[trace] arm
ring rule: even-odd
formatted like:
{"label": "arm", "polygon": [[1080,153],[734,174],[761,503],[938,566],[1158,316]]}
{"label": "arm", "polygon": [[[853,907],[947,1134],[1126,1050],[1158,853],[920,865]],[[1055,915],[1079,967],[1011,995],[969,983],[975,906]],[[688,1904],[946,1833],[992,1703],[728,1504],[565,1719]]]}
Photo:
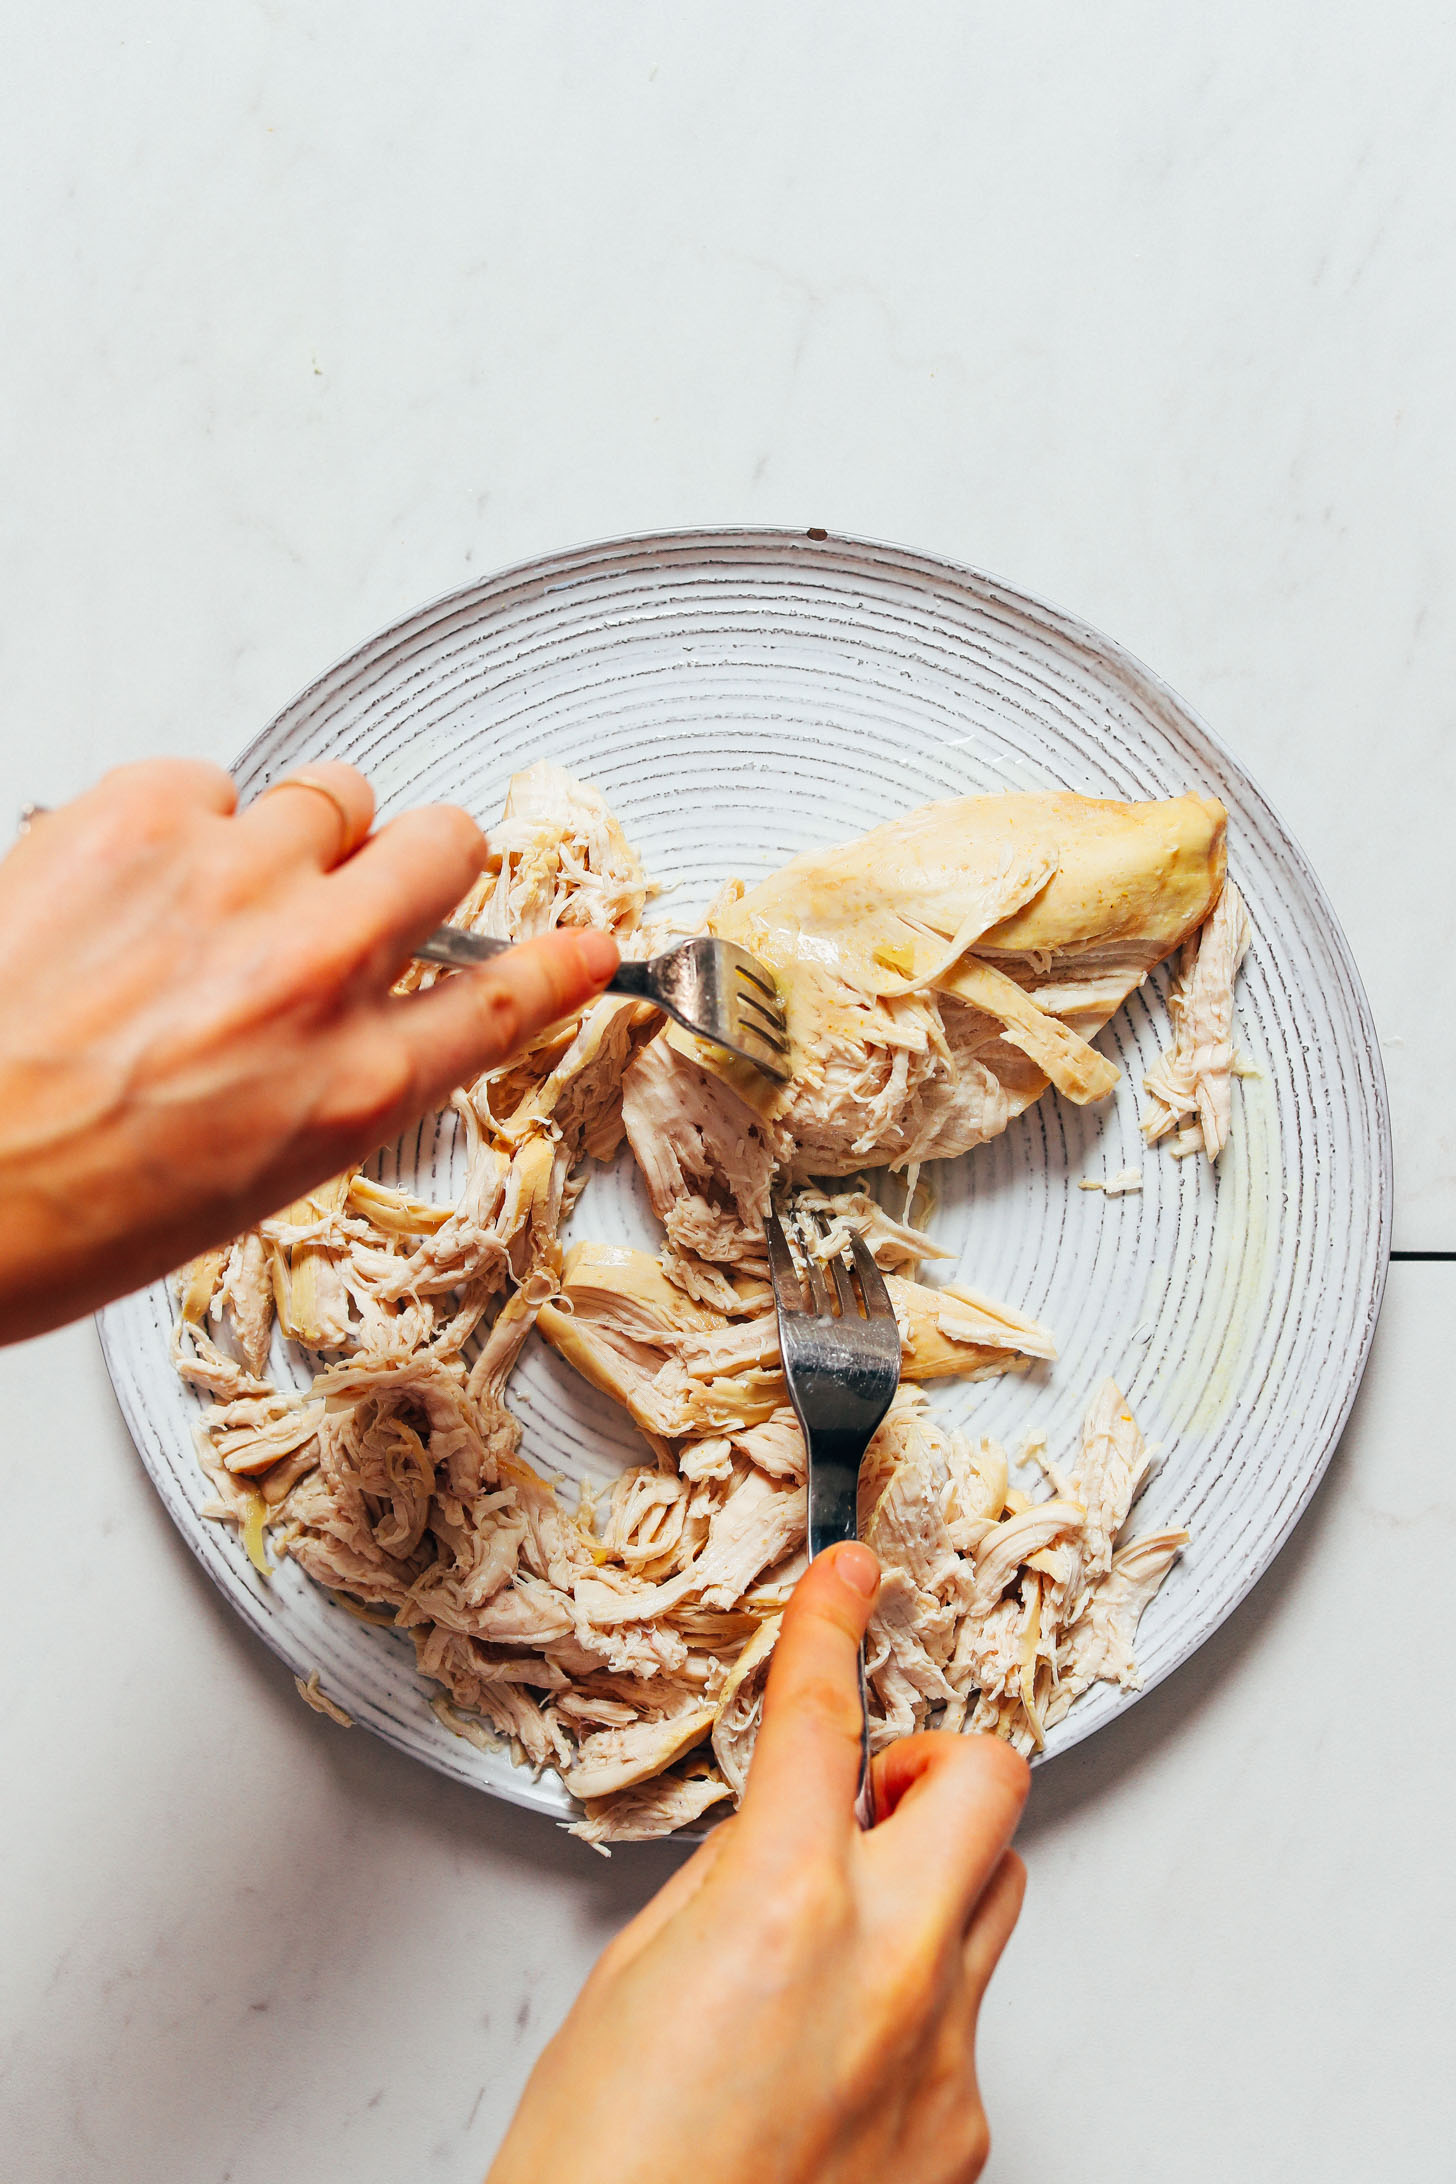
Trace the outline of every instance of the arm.
{"label": "arm", "polygon": [[990,2143],[975,2077],[974,2040],[979,2002],[1019,1912],[1025,1872],[1008,1845],[1028,1788],[1025,1762],[996,1738],[924,1734],[898,1742],[875,1761],[881,1823],[863,1835],[852,1818],[859,1754],[858,1647],[879,1579],[870,1550],[854,1542],[819,1556],[794,1592],[775,1655],[745,1803],[605,1951],[566,2022],[539,2062],[487,2183],[494,2184],[883,2184],[972,2184]]}
{"label": "arm", "polygon": [[208,764],[162,760],[118,769],[66,808],[40,815],[0,865],[0,1341],[39,1333],[142,1284],[241,1230],[385,1142],[463,1082],[596,994],[617,963],[615,943],[596,931],[559,932],[524,944],[493,965],[402,998],[389,991],[415,944],[449,913],[487,863],[486,840],[464,810],[440,805],[410,812],[372,833],[373,793],[353,768],[325,764],[239,813],[230,777]]}

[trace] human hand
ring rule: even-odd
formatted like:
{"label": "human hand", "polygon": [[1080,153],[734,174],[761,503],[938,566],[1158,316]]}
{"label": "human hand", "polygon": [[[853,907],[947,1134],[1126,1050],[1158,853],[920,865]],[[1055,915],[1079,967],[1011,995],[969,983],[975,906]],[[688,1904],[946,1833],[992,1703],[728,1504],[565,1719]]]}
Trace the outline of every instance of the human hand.
{"label": "human hand", "polygon": [[399,998],[389,990],[415,946],[460,900],[488,861],[484,835],[463,810],[443,804],[410,811],[372,834],[373,791],[353,768],[329,763],[235,814],[236,790],[223,770],[187,760],[120,767],[67,807],[40,815],[0,865],[0,1341],[38,1332],[120,1295],[245,1228],[377,1147],[465,1081],[598,993],[617,963],[616,944],[596,930],[560,931],[522,945],[494,964]]}
{"label": "human hand", "polygon": [[1025,1869],[1008,1847],[1030,1780],[1024,1762],[1000,1739],[926,1733],[894,1744],[874,1762],[880,1824],[863,1834],[852,1819],[861,1745],[856,1656],[879,1578],[871,1551],[851,1542],[817,1557],[793,1594],[774,1656],[758,1743],[741,1813],[721,1827],[602,1955],[566,2022],[537,2065],[487,2184],[857,2184],[967,2184],[984,2166],[989,2140],[974,2069],[975,2022],[983,1992],[1020,1911]]}

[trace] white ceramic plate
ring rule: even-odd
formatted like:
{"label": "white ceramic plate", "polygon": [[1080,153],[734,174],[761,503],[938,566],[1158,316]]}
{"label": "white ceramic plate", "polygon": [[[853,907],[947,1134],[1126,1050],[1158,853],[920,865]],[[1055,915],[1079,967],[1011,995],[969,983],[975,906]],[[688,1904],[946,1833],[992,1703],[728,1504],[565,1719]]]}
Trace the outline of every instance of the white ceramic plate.
{"label": "white ceramic plate", "polygon": [[[1041,1376],[936,1389],[937,1407],[1015,1445],[1034,1427],[1065,1452],[1088,1394],[1113,1373],[1163,1457],[1133,1526],[1186,1525],[1192,1542],[1145,1616],[1137,1647],[1146,1690],[1188,1658],[1266,1570],[1308,1501],[1340,1434],[1363,1370],[1384,1284],[1391,1202],[1390,1139],[1381,1066],[1366,997],[1327,900],[1296,843],[1230,755],[1165,685],[1095,630],[982,574],[883,545],[798,533],[731,530],[672,534],[561,552],[492,578],[412,615],[324,676],[264,731],[235,768],[245,797],[299,763],[345,758],[370,774],[385,814],[431,798],[461,801],[488,825],[514,770],[544,755],[601,786],[673,909],[703,906],[727,875],[756,879],[805,846],[838,842],[931,798],[1044,786],[1129,798],[1212,791],[1229,806],[1230,867],[1248,901],[1257,936],[1239,985],[1238,1040],[1262,1074],[1237,1086],[1233,1139],[1218,1168],[1144,1149],[1136,1127],[1142,1075],[1166,1041],[1162,972],[1121,1011],[1098,1042],[1124,1071],[1113,1101],[1083,1110],[1048,1095],[1001,1138],[940,1170],[936,1236],[957,1254],[940,1276],[968,1281],[1052,1326],[1061,1354]],[[231,1530],[205,1521],[192,1436],[197,1407],[168,1365],[171,1302],[160,1283],[102,1315],[106,1360],[138,1448],[179,1530],[237,1611],[299,1675],[312,1672],[357,1721],[446,1773],[555,1815],[570,1809],[564,1791],[448,1734],[429,1711],[408,1642],[356,1621],[287,1562],[261,1583]],[[510,1386],[531,1462],[574,1479],[642,1459],[628,1421],[533,1337]],[[590,1180],[570,1233],[657,1244],[628,1155]],[[1049,1751],[1066,1750],[1133,1700],[1099,1684],[1050,1735]],[[450,1148],[424,1131],[396,1156],[444,1184]],[[1143,1169],[1143,1194],[1111,1200],[1076,1183],[1130,1166]]]}

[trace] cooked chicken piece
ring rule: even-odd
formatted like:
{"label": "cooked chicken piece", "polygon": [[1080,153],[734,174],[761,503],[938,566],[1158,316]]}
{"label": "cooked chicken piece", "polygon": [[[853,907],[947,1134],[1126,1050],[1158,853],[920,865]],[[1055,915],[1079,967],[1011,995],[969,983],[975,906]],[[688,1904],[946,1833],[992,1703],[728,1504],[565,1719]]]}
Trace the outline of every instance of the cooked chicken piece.
{"label": "cooked chicken piece", "polygon": [[639,1709],[626,1702],[588,1690],[567,1690],[556,1701],[558,1714],[596,1726],[620,1727],[629,1725],[638,1718]]}
{"label": "cooked chicken piece", "polygon": [[1108,1198],[1141,1192],[1144,1183],[1140,1169],[1122,1169],[1105,1178],[1084,1178],[1079,1180],[1078,1188],[1085,1192],[1102,1191]]}
{"label": "cooked chicken piece", "polygon": [[914,1277],[923,1261],[948,1259],[953,1256],[907,1218],[896,1220],[865,1191],[849,1190],[830,1194],[811,1185],[796,1191],[794,1204],[799,1213],[814,1216],[826,1224],[812,1250],[824,1263],[846,1251],[851,1233],[859,1233],[883,1271]]}
{"label": "cooked chicken piece", "polygon": [[861,1534],[885,1567],[903,1571],[924,1593],[936,1594],[960,1565],[947,1518],[955,1473],[955,1439],[932,1418],[922,1391],[902,1386],[863,1461],[860,1486]]}
{"label": "cooked chicken piece", "polygon": [[[452,923],[489,937],[514,940],[532,937],[561,925],[592,925],[628,939],[638,928],[649,890],[639,861],[600,792],[549,761],[540,761],[512,777],[501,818],[489,832],[490,858],[486,869],[453,914]],[[402,993],[435,981],[436,968],[413,963],[397,984]]]}
{"label": "cooked chicken piece", "polygon": [[657,1037],[640,1053],[624,1076],[621,1110],[627,1136],[671,1246],[683,1257],[725,1264],[763,1261],[763,1227],[775,1163],[776,1136],[730,1083]]}
{"label": "cooked chicken piece", "polygon": [[[268,1472],[283,1459],[314,1444],[324,1416],[323,1403],[291,1400],[277,1394],[261,1397],[244,1397],[208,1407],[204,1416],[212,1446],[229,1472],[246,1476]],[[311,1460],[318,1460],[316,1447]]]}
{"label": "cooked chicken piece", "polygon": [[443,1685],[458,1706],[470,1710],[465,1721],[441,1715],[449,1727],[479,1743],[466,1724],[470,1715],[483,1716],[512,1747],[519,1762],[539,1771],[543,1766],[559,1766],[569,1758],[573,1744],[558,1722],[532,1696],[520,1679],[496,1675],[494,1662],[468,1638],[437,1627],[413,1632],[420,1673]]}
{"label": "cooked chicken piece", "polygon": [[618,1574],[605,1565],[595,1577],[579,1577],[573,1589],[578,1616],[587,1623],[606,1626],[658,1620],[690,1597],[709,1607],[731,1609],[762,1573],[803,1540],[806,1524],[806,1493],[802,1487],[783,1486],[750,1468],[711,1521],[704,1551],[678,1575],[659,1585],[645,1586],[624,1571]]}
{"label": "cooked chicken piece", "polygon": [[1055,1498],[1035,1505],[992,1526],[974,1551],[974,1569],[964,1593],[966,1614],[972,1617],[985,1614],[993,1607],[1023,1564],[1062,1534],[1082,1529],[1085,1512],[1077,1502]]}
{"label": "cooked chicken piece", "polygon": [[1048,1013],[1036,996],[995,965],[969,954],[936,981],[936,990],[971,1006],[1000,1026],[1000,1039],[1029,1058],[1053,1085],[1078,1104],[1089,1104],[1107,1096],[1117,1083],[1118,1070],[1057,1015]]}
{"label": "cooked chicken piece", "polygon": [[345,1174],[331,1180],[285,1209],[267,1228],[272,1244],[272,1277],[278,1323],[285,1336],[311,1349],[340,1349],[349,1343],[349,1301],[343,1273],[344,1249],[333,1241],[336,1220],[347,1199],[351,1175]]}
{"label": "cooked chicken piece", "polygon": [[584,1818],[571,1824],[567,1831],[593,1846],[604,1849],[610,1843],[660,1839],[696,1822],[715,1805],[731,1795],[728,1784],[712,1771],[684,1777],[667,1774],[604,1798],[586,1801]]}
{"label": "cooked chicken piece", "polygon": [[845,846],[803,853],[755,888],[718,898],[714,927],[772,964],[790,1001],[821,1018],[831,1017],[846,991],[861,996],[899,995],[928,984],[1047,889],[1060,870],[1062,837],[1074,830],[1071,798],[1022,797],[968,799],[925,805]]}
{"label": "cooked chicken piece", "polygon": [[[771,1445],[779,1454],[790,1448],[786,1440],[779,1437],[780,1414],[775,1414],[774,1418],[740,1436],[734,1441],[725,1436],[709,1436],[683,1444],[677,1455],[679,1475],[696,1485],[727,1484],[734,1476],[733,1456],[736,1448],[753,1458],[747,1444],[754,1433],[773,1437]],[[782,1466],[772,1463],[760,1463],[760,1467],[776,1475],[803,1477],[805,1464],[803,1448],[800,1439],[796,1467],[792,1461]]]}
{"label": "cooked chicken piece", "polygon": [[959,1554],[974,1553],[998,1512],[1006,1506],[1008,1466],[1005,1452],[993,1438],[985,1435],[973,1444],[959,1437],[952,1437],[950,1455],[953,1486],[947,1531]]}
{"label": "cooked chicken piece", "polygon": [[[735,1452],[772,1477],[802,1482],[806,1478],[807,1458],[801,1430],[792,1408],[783,1406],[757,1425],[735,1432],[720,1443],[727,1450],[731,1476],[731,1457]],[[700,1456],[703,1449],[716,1449],[720,1444],[712,1440],[688,1443],[679,1455],[679,1467],[686,1471]]]}
{"label": "cooked chicken piece", "polygon": [[455,1216],[457,1208],[421,1200],[412,1194],[383,1184],[356,1171],[350,1176],[346,1198],[347,1210],[377,1232],[402,1237],[435,1235]]}
{"label": "cooked chicken piece", "polygon": [[500,822],[490,830],[493,882],[476,929],[520,939],[564,925],[592,925],[624,934],[637,930],[649,891],[641,865],[600,791],[544,759],[512,776]]}
{"label": "cooked chicken piece", "polygon": [[[318,1427],[319,1465],[285,1497],[278,1514],[290,1525],[288,1551],[311,1575],[334,1585],[401,1608],[418,1582],[434,1586],[456,1629],[481,1597],[482,1569],[493,1567],[490,1535],[512,1512],[483,1490],[496,1484],[500,1455],[482,1437],[479,1413],[466,1397],[463,1368],[421,1353],[405,1367],[364,1359],[341,1362],[316,1378],[311,1395],[325,1407]],[[460,1496],[472,1502],[470,1517]]]}
{"label": "cooked chicken piece", "polygon": [[233,1246],[224,1246],[204,1253],[179,1269],[173,1279],[181,1319],[190,1326],[201,1327],[206,1323]]}
{"label": "cooked chicken piece", "polygon": [[[223,1349],[208,1331],[209,1319],[223,1321],[226,1316],[225,1293],[228,1271],[239,1245],[209,1251],[181,1268],[173,1280],[179,1305],[170,1345],[171,1360],[178,1376],[197,1391],[206,1391],[226,1403],[241,1399],[272,1396],[273,1388],[266,1374],[266,1341],[258,1367]],[[244,1347],[237,1329],[239,1350]]]}
{"label": "cooked chicken piece", "polygon": [[1233,1078],[1237,1060],[1232,1038],[1235,978],[1252,939],[1252,926],[1238,889],[1228,881],[1202,932],[1187,939],[1168,1003],[1175,1040],[1143,1082],[1150,1099],[1141,1129],[1150,1143],[1160,1140],[1188,1116],[1210,1161],[1216,1160],[1227,1142],[1231,1119]]}
{"label": "cooked chicken piece", "polygon": [[722,1690],[712,1734],[714,1756],[736,1803],[742,1799],[758,1729],[769,1666],[782,1619],[775,1615],[763,1622],[735,1661]]}
{"label": "cooked chicken piece", "polygon": [[796,978],[800,964],[827,967],[842,984],[873,994],[911,991],[939,977],[968,952],[1003,966],[1041,959],[1040,980],[1102,969],[1114,952],[1122,963],[1148,970],[1203,920],[1222,883],[1226,813],[1216,801],[1187,796],[1160,802],[1123,803],[1054,792],[981,796],[925,805],[844,846],[799,855],[773,877],[717,909],[717,926]]}
{"label": "cooked chicken piece", "polygon": [[520,1573],[494,1597],[476,1619],[476,1636],[504,1645],[547,1647],[575,1631],[576,1621],[569,1600],[548,1582]]}
{"label": "cooked chicken piece", "polygon": [[[479,1409],[492,1446],[515,1446],[518,1435],[514,1421],[504,1407],[504,1386],[543,1305],[556,1291],[555,1277],[539,1269],[522,1281],[501,1307],[466,1378],[466,1395]],[[456,1348],[444,1335],[435,1344],[435,1354],[442,1359],[452,1359]]]}
{"label": "cooked chicken piece", "polygon": [[682,1677],[692,1656],[679,1630],[665,1619],[610,1625],[594,1626],[579,1617],[575,1624],[572,1641],[582,1657],[591,1657],[594,1668],[605,1668],[616,1675],[650,1678],[660,1676],[669,1679]]}
{"label": "cooked chicken piece", "polygon": [[396,1620],[402,1629],[427,1621],[481,1640],[541,1645],[575,1627],[568,1592],[577,1575],[596,1566],[590,1538],[550,1485],[508,1453],[499,1460],[500,1491],[458,1500],[436,1484],[427,1519],[434,1551],[429,1566],[416,1576]]}
{"label": "cooked chicken piece", "polygon": [[[773,1120],[772,1153],[797,1176],[842,1173],[862,1164],[904,1166],[957,1153],[997,1132],[1053,1079],[1078,1100],[1104,1096],[1114,1076],[1085,1043],[1142,979],[1202,922],[1223,886],[1226,814],[1219,803],[1194,797],[1129,805],[1056,793],[971,798],[923,807],[842,848],[800,856],[766,882],[716,906],[711,928],[755,952],[770,968],[785,999],[794,1054],[794,1084],[782,1090],[674,1030],[661,1043],[738,1090],[741,1104]],[[726,1187],[725,1138],[745,1128],[735,1111],[712,1135],[713,1165],[693,1186],[708,1203]],[[629,1139],[647,1171],[647,1135],[676,1105],[660,1083],[641,1132],[634,1128],[630,1085],[626,1110]],[[696,1111],[706,1097],[691,1075],[683,1080],[682,1104]],[[667,1197],[658,1184],[653,1205],[665,1218]]]}
{"label": "cooked chicken piece", "polygon": [[[657,1261],[628,1247],[582,1243],[568,1254],[559,1293],[539,1314],[539,1332],[595,1386],[621,1404],[653,1440],[740,1434],[786,1408],[787,1397],[780,1366],[776,1317],[768,1300],[750,1317],[729,1321],[669,1282]],[[978,1377],[1022,1369],[1029,1358],[1055,1355],[1050,1333],[965,1287],[933,1289],[892,1276],[886,1280],[902,1334],[902,1374],[908,1382],[950,1376]]]}
{"label": "cooked chicken piece", "polygon": [[251,1373],[260,1378],[267,1378],[270,1341],[274,1319],[274,1300],[267,1249],[258,1230],[251,1230],[230,1245],[211,1309],[215,1317],[225,1315],[233,1327],[242,1355]]}
{"label": "cooked chicken piece", "polygon": [[316,1467],[319,1456],[317,1439],[300,1444],[296,1450],[275,1461],[267,1471],[259,1475],[256,1482],[268,1511],[268,1522],[273,1522],[278,1507],[301,1480]]}
{"label": "cooked chicken piece", "polygon": [[[983,1611],[965,1615],[957,1631],[955,1649],[945,1675],[956,1696],[942,1717],[942,1725],[950,1729],[987,1729],[1019,1744],[1015,1732],[1021,1725],[1021,1675],[1033,1609],[1021,1585]],[[968,1703],[976,1701],[969,1725],[966,1719]],[[1035,1740],[1028,1728],[1027,1743]]]}
{"label": "cooked chicken piece", "polygon": [[495,1424],[470,1397],[462,1363],[424,1351],[402,1364],[382,1362],[366,1356],[340,1361],[316,1377],[311,1393],[327,1403],[331,1422],[343,1426],[360,1400],[373,1395],[392,1409],[414,1412],[429,1449],[440,1487],[454,1497],[469,1498],[496,1484],[501,1454],[514,1445],[514,1431],[508,1441],[493,1430]]}
{"label": "cooked chicken piece", "polygon": [[906,1572],[892,1565],[885,1570],[866,1640],[866,1676],[878,1703],[871,1713],[870,1742],[875,1750],[920,1726],[928,1707],[953,1700],[956,1695],[942,1669],[951,1652],[955,1631],[955,1612],[921,1589]]}
{"label": "cooked chicken piece", "polygon": [[1109,1553],[1146,1466],[1147,1450],[1116,1388],[1107,1382],[1090,1403],[1077,1462],[1065,1471],[1041,1458],[1061,1491],[1038,1503],[1007,1484],[1006,1458],[994,1441],[971,1442],[938,1426],[918,1390],[902,1390],[866,1460],[862,1477],[861,1530],[880,1558],[886,1577],[869,1650],[876,1744],[938,1718],[941,1726],[990,1729],[1030,1752],[1071,1703],[1058,1693],[1129,1672],[1136,1616],[1167,1570],[1181,1535],[1160,1535]]}
{"label": "cooked chicken piece", "polygon": [[1100,1385],[1084,1417],[1080,1454],[1071,1474],[1070,1491],[1087,1513],[1080,1537],[1084,1567],[1090,1577],[1104,1576],[1111,1566],[1113,1546],[1128,1517],[1131,1506],[1147,1475],[1152,1453],[1145,1442],[1120,1391],[1110,1379]]}
{"label": "cooked chicken piece", "polygon": [[585,1738],[579,1745],[574,1760],[561,1779],[571,1793],[584,1800],[602,1798],[655,1776],[710,1734],[717,1709],[709,1705],[657,1719],[643,1719],[626,1728],[601,1730]]}
{"label": "cooked chicken piece", "polygon": [[485,1752],[493,1753],[503,1749],[503,1739],[488,1728],[478,1716],[457,1710],[442,1694],[437,1694],[428,1701],[432,1713],[450,1732]]}
{"label": "cooked chicken piece", "polygon": [[1093,1680],[1115,1680],[1127,1687],[1136,1687],[1137,1675],[1132,1648],[1140,1618],[1188,1537],[1187,1531],[1167,1530],[1136,1539],[1114,1553],[1110,1575],[1095,1589],[1081,1617],[1066,1634],[1065,1655],[1069,1668],[1059,1687],[1057,1709],[1047,1720],[1058,1718]]}
{"label": "cooked chicken piece", "polygon": [[[512,777],[501,821],[489,831],[491,862],[451,921],[488,937],[520,940],[563,926],[592,926],[612,932],[622,944],[633,942],[649,890],[640,863],[600,792],[544,760]],[[489,1073],[471,1089],[484,1114],[507,1118],[546,1080],[575,1037],[575,1024],[549,1030],[526,1054]],[[417,967],[400,983],[404,986],[430,981],[438,973]]]}
{"label": "cooked chicken piece", "polygon": [[613,1486],[609,1519],[603,1535],[603,1546],[626,1567],[649,1580],[659,1577],[676,1560],[691,1495],[691,1481],[656,1470],[638,1466],[622,1474]]}
{"label": "cooked chicken piece", "polygon": [[757,1307],[734,1282],[742,1279],[742,1269],[731,1270],[713,1265],[692,1253],[682,1253],[665,1240],[658,1258],[665,1278],[695,1302],[705,1305],[725,1318],[738,1317]]}
{"label": "cooked chicken piece", "polygon": [[[491,1682],[520,1684],[552,1694],[556,1705],[561,1706],[562,1696],[569,1691],[570,1680],[560,1666],[543,1655],[528,1653],[516,1656],[490,1648],[477,1640],[472,1651],[481,1658]],[[623,1718],[630,1718],[632,1709],[625,1709]]]}
{"label": "cooked chicken piece", "polygon": [[320,1687],[320,1671],[315,1668],[307,1679],[295,1676],[294,1680],[299,1696],[311,1709],[345,1729],[354,1726],[352,1717],[342,1708],[325,1694]]}
{"label": "cooked chicken piece", "polygon": [[659,1027],[658,1013],[643,1004],[608,995],[585,1013],[568,1045],[543,1078],[497,1126],[503,1143],[516,1145],[528,1132],[549,1127],[575,1150],[605,1162],[615,1154],[622,1140],[622,1083],[629,1063]]}
{"label": "cooked chicken piece", "polygon": [[1049,1330],[1018,1315],[965,1284],[947,1284],[934,1289],[890,1275],[885,1280],[902,1334],[902,1379],[916,1382],[955,1374],[974,1378],[1024,1369],[1025,1360],[1055,1358],[1055,1342]]}
{"label": "cooked chicken piece", "polygon": [[569,1760],[573,1746],[523,1688],[504,1682],[482,1679],[473,1702],[474,1709],[506,1736],[518,1762],[537,1772],[548,1766],[563,1767]]}
{"label": "cooked chicken piece", "polygon": [[[174,1279],[180,1314],[173,1331],[172,1358],[179,1375],[191,1385],[227,1400],[272,1392],[267,1368],[273,1311],[266,1252],[257,1231],[251,1231],[231,1244],[205,1253],[182,1268]],[[232,1340],[233,1350],[225,1349],[208,1331],[209,1323]]]}
{"label": "cooked chicken piece", "polygon": [[226,1403],[245,1398],[267,1397],[273,1393],[271,1382],[252,1373],[238,1359],[221,1349],[201,1322],[182,1312],[174,1324],[169,1353],[178,1376],[196,1391],[206,1391]]}
{"label": "cooked chicken piece", "polygon": [[257,1485],[228,1471],[216,1453],[206,1430],[199,1425],[194,1431],[194,1440],[200,1468],[214,1488],[214,1497],[201,1505],[201,1514],[212,1521],[232,1523],[238,1527],[240,1534],[245,1534],[250,1523],[255,1527],[261,1523],[266,1513],[262,1495]]}
{"label": "cooked chicken piece", "polygon": [[622,1097],[626,1133],[656,1213],[676,1250],[728,1265],[763,1265],[763,1226],[776,1167],[800,1181],[885,1163],[904,1168],[958,1152],[1001,1132],[1013,1112],[1001,1082],[976,1055],[998,1032],[992,1021],[957,1003],[913,996],[861,1006],[819,1058],[781,1118],[758,1113],[767,1079],[748,1086],[748,1065],[717,1061],[706,1046],[688,1052],[674,1030],[652,1040],[627,1073]]}

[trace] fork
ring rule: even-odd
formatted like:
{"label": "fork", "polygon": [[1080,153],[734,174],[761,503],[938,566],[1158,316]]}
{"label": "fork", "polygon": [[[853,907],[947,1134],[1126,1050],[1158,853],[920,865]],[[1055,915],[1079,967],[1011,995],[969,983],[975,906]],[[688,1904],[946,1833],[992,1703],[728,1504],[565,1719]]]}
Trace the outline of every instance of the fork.
{"label": "fork", "polygon": [[[700,935],[645,961],[621,961],[605,990],[647,1001],[696,1036],[748,1062],[776,1082],[789,1082],[789,1049],[786,1020],[777,987],[761,962],[735,943]],[[506,951],[514,942],[485,938],[448,925],[437,928],[415,952],[416,959],[457,969],[479,966]]]}
{"label": "fork", "polygon": [[[802,1278],[778,1212],[770,1212],[765,1227],[784,1375],[805,1442],[808,1462],[808,1545],[811,1559],[828,1546],[856,1536],[859,1476],[862,1459],[895,1394],[900,1379],[901,1339],[885,1281],[861,1235],[851,1234],[850,1247],[858,1291],[841,1254],[831,1254],[823,1264],[811,1248],[824,1234],[810,1215],[799,1217],[810,1238],[801,1237]],[[863,1650],[861,1646],[859,1674],[862,1719],[861,1766],[855,1813],[862,1828],[872,1827],[875,1819]]]}

